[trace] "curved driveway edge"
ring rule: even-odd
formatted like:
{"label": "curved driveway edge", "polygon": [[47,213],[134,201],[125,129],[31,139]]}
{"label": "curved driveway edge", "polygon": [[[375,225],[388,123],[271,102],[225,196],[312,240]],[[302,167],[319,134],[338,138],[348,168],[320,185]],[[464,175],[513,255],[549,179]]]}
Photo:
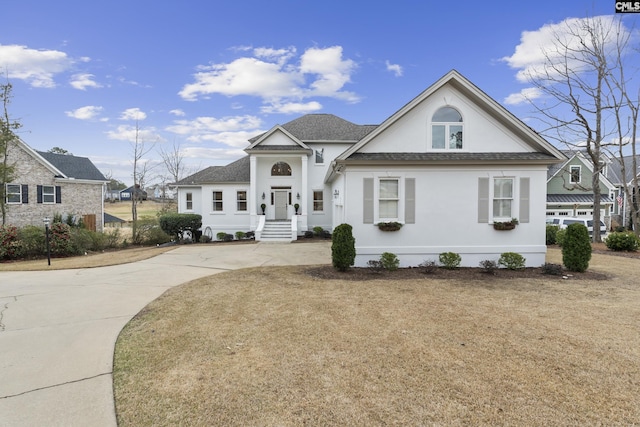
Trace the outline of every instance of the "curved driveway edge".
{"label": "curved driveway edge", "polygon": [[170,288],[192,280],[225,271],[260,266],[331,264],[330,242],[278,244],[199,245],[181,246],[174,250],[144,261],[122,265],[87,269],[27,272],[0,272],[0,424],[14,426],[116,426],[112,383],[113,353],[117,337],[127,322],[149,303]]}

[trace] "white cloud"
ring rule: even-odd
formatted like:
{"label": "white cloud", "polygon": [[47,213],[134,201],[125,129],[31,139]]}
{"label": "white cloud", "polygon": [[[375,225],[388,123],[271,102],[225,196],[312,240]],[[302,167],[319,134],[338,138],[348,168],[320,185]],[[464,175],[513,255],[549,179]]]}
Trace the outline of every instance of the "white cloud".
{"label": "white cloud", "polygon": [[398,64],[391,64],[388,60],[386,61],[385,62],[387,71],[393,72],[396,77],[400,77],[403,76],[403,67]]}
{"label": "white cloud", "polygon": [[118,118],[121,120],[138,120],[136,121],[144,120],[148,117],[147,116],[143,111],[138,108],[129,108],[122,112],[121,116]]}
{"label": "white cloud", "polygon": [[306,114],[321,110],[323,105],[318,102],[312,101],[307,103],[290,103],[282,104],[276,103],[269,105],[263,106],[260,111],[267,114],[275,113],[292,114]]}
{"label": "white cloud", "polygon": [[[534,31],[522,31],[520,42],[512,55],[500,59],[516,70],[516,79],[522,83],[527,83],[532,79],[544,77],[545,73],[551,73],[551,78],[556,77],[552,68],[548,66],[549,62],[558,64],[566,62],[572,71],[579,73],[583,65],[580,61],[573,59],[567,59],[565,55],[568,49],[574,52],[584,50],[581,44],[581,39],[589,44],[589,37],[585,30],[589,26],[600,25],[604,28],[616,28],[616,17],[612,15],[584,18],[569,18],[557,23],[547,24]],[[513,104],[528,96],[540,96],[540,93],[534,94],[531,89],[525,89],[522,93],[509,95],[506,99]],[[610,31],[605,42],[611,47],[615,46],[616,31]],[[623,25],[621,31],[628,31]],[[561,44],[567,47],[562,49]]]}
{"label": "white cloud", "polygon": [[73,87],[80,90],[85,90],[88,88],[99,88],[103,86],[93,80],[95,76],[92,74],[84,73],[82,74],[74,74],[71,78],[70,84]]}
{"label": "white cloud", "polygon": [[219,119],[214,117],[199,117],[193,120],[176,120],[173,125],[167,127],[165,130],[185,137],[188,141],[193,142],[213,141],[234,147],[245,147],[248,143],[248,139],[263,131],[259,130],[262,122],[258,117],[252,116],[234,116]]}
{"label": "white cloud", "polygon": [[151,127],[145,128],[140,128],[136,130],[136,127],[131,125],[120,125],[114,130],[108,131],[106,134],[109,139],[132,142],[138,141],[139,142],[161,142],[165,140],[157,133],[155,128]]}
{"label": "white cloud", "polygon": [[[356,94],[343,90],[357,67],[354,61],[343,58],[342,46],[335,46],[327,48],[310,48],[301,55],[299,65],[293,62],[297,51],[292,47],[284,49],[256,48],[250,51],[253,56],[244,56],[231,62],[198,67],[198,71],[194,76],[195,82],[185,85],[179,93],[183,99],[191,101],[217,94],[228,96],[246,95],[262,98],[264,104],[286,104],[300,101],[307,98],[320,96],[341,99],[351,102],[356,102],[360,99]],[[241,52],[248,52],[248,48],[243,48]]]}
{"label": "white cloud", "polygon": [[17,79],[25,81],[34,87],[51,88],[55,87],[54,76],[70,69],[73,65],[74,61],[63,52],[55,50],[38,50],[19,45],[0,45],[0,69],[7,72],[9,79]]}
{"label": "white cloud", "polygon": [[169,113],[176,116],[181,117],[185,116],[186,114],[183,110],[179,109],[172,109],[174,110],[170,110]]}
{"label": "white cloud", "polygon": [[[515,49],[513,55],[502,58],[510,67],[518,70],[516,77],[520,82],[527,82],[529,77],[535,77],[540,75],[547,61],[564,61],[566,50],[559,49],[558,39],[570,49],[581,50],[581,38],[589,43],[589,37],[585,31],[586,24],[590,21],[605,28],[615,25],[615,17],[611,15],[588,18],[569,18],[556,24],[547,24],[534,31],[524,31],[521,36],[520,44]],[[615,35],[612,31],[608,36],[607,43],[612,47],[615,42]],[[575,70],[579,69],[578,64],[568,64]],[[628,31],[623,26],[622,31]]]}
{"label": "white cloud", "polygon": [[504,103],[507,105],[517,105],[540,98],[543,95],[540,89],[531,87],[522,90],[518,93],[511,94],[504,99]]}
{"label": "white cloud", "polygon": [[[66,111],[65,114],[69,117],[81,120],[90,120],[95,119],[99,116],[103,109],[103,107],[99,106],[86,106],[70,111]],[[105,118],[100,121],[106,121],[109,120]]]}

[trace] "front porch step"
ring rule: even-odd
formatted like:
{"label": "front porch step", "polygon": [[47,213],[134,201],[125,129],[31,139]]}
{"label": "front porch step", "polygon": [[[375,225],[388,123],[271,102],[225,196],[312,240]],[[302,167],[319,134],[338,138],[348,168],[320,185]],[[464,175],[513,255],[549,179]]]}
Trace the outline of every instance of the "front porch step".
{"label": "front porch step", "polygon": [[261,235],[261,241],[291,241],[291,223],[290,219],[285,221],[266,221]]}

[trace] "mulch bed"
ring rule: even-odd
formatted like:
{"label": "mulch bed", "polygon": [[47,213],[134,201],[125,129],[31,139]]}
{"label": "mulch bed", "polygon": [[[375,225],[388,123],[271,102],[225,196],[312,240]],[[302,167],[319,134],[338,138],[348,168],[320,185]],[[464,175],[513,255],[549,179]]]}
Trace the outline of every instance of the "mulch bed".
{"label": "mulch bed", "polygon": [[344,272],[339,271],[330,266],[320,266],[307,269],[306,273],[313,277],[328,280],[366,281],[371,280],[408,280],[427,279],[442,280],[453,279],[457,280],[492,281],[499,279],[545,279],[556,278],[560,280],[606,280],[610,278],[605,274],[589,271],[581,273],[575,272],[563,272],[563,275],[556,275],[544,274],[542,268],[528,268],[517,270],[497,269],[490,273],[481,268],[461,268],[453,269],[437,268],[434,272],[426,273],[422,268],[401,268],[395,271],[375,270],[368,268],[351,268]]}

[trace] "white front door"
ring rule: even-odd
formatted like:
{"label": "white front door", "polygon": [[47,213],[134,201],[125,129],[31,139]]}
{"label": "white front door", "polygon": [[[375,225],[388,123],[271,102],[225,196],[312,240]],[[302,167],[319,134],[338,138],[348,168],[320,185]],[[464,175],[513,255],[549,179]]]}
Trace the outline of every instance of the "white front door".
{"label": "white front door", "polygon": [[288,191],[275,191],[274,199],[275,209],[275,220],[287,220],[287,207]]}

